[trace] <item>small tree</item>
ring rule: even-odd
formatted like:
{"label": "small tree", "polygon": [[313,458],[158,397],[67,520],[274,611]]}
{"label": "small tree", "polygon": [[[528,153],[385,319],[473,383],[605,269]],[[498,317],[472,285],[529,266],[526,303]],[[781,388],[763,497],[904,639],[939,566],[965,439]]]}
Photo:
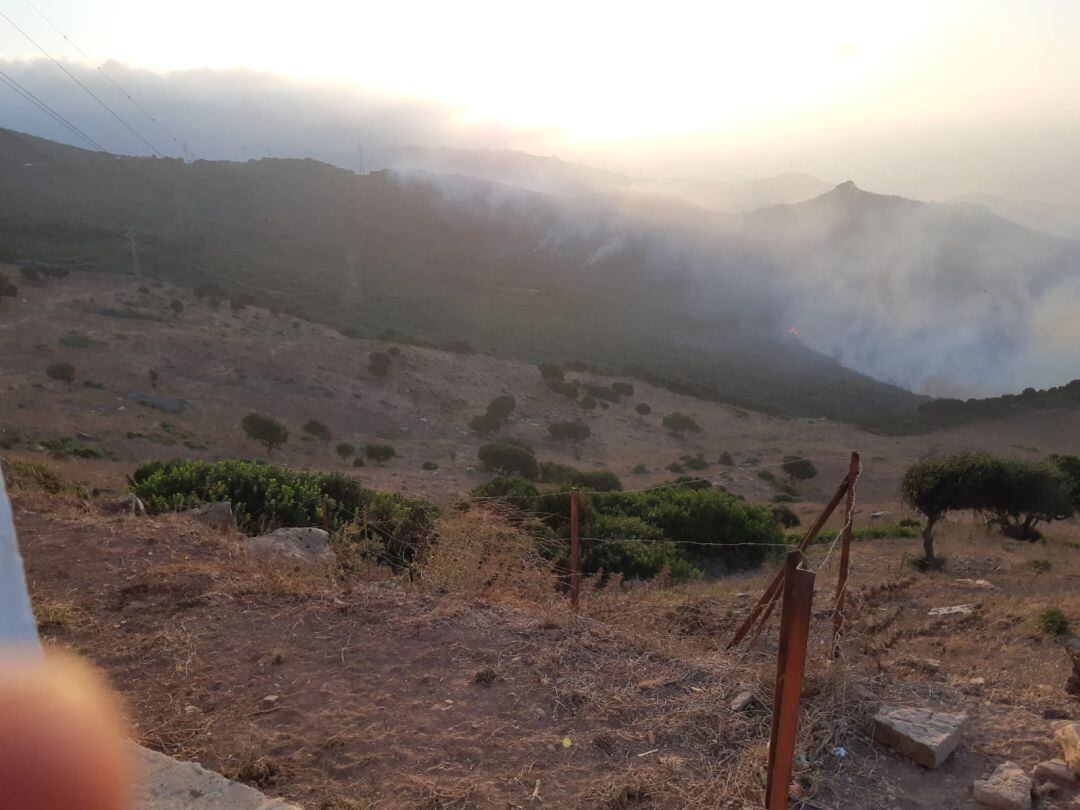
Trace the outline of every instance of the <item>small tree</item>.
{"label": "small tree", "polygon": [[388,445],[379,445],[369,444],[364,446],[364,451],[367,458],[379,466],[390,459],[395,457],[396,453],[393,447]]}
{"label": "small tree", "polygon": [[642,402],[643,403],[638,403],[635,407],[636,412],[640,415],[644,417],[650,415],[652,412],[651,406],[646,403]]}
{"label": "small tree", "polygon": [[346,442],[341,442],[336,445],[335,451],[342,459],[343,461],[346,460],[355,453],[356,448],[353,444]]}
{"label": "small tree", "polygon": [[265,443],[268,453],[272,453],[274,447],[284,444],[288,437],[289,432],[286,426],[271,416],[257,412],[251,412],[242,419],[242,426],[248,438]]}
{"label": "small tree", "polygon": [[810,461],[806,459],[790,455],[785,457],[781,468],[793,479],[802,480],[808,480],[817,476],[818,472],[814,464]]}
{"label": "small tree", "polygon": [[331,433],[329,428],[326,424],[314,419],[310,419],[304,424],[302,428],[304,432],[323,441],[329,441],[331,438]]}
{"label": "small tree", "polygon": [[539,476],[539,466],[534,455],[524,448],[519,446],[500,442],[481,446],[478,451],[478,456],[487,469],[496,472],[502,472],[506,474],[517,474],[529,480],[536,480]]}
{"label": "small tree", "polygon": [[65,362],[52,363],[46,367],[46,373],[49,378],[66,383],[69,387],[74,380],[75,370],[72,364]]}
{"label": "small tree", "polygon": [[699,433],[703,431],[693,418],[679,412],[674,412],[664,417],[662,421],[663,426],[676,435],[681,435],[687,432],[694,433]]}
{"label": "small tree", "polygon": [[496,417],[501,421],[507,420],[516,407],[516,402],[513,396],[507,395],[501,395],[494,398],[487,406],[487,413]]}
{"label": "small tree", "polygon": [[634,392],[634,386],[625,382],[613,382],[611,385],[611,389],[621,396],[633,396]]}
{"label": "small tree", "polygon": [[489,412],[471,418],[469,425],[470,429],[475,432],[484,435],[491,435],[496,433],[500,430],[502,423],[499,417]]}
{"label": "small tree", "polygon": [[568,421],[564,422],[559,422],[549,425],[549,433],[554,440],[570,440],[575,442],[584,440],[590,436],[591,432],[588,426],[576,421]]}

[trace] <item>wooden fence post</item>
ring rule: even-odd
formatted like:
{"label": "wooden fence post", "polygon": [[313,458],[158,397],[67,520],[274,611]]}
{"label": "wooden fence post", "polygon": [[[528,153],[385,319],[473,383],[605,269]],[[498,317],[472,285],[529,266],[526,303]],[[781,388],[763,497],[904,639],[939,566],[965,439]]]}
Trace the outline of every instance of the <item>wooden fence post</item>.
{"label": "wooden fence post", "polygon": [[858,451],[852,451],[849,474],[849,483],[845,508],[839,571],[835,598],[832,655],[835,659],[841,654],[839,645],[845,619],[843,613],[845,601],[845,594],[848,575],[850,547],[853,527],[853,514],[856,492],[856,484],[860,469],[860,457]]}
{"label": "wooden fence post", "polygon": [[800,566],[804,559],[802,552],[794,551],[788,554],[784,570],[781,623],[779,640],[766,787],[766,810],[787,810],[788,800],[798,728],[799,710],[806,658],[815,576],[813,572]]}
{"label": "wooden fence post", "polygon": [[571,605],[574,610],[578,610],[580,582],[580,548],[579,525],[579,509],[578,492],[575,490],[570,493],[570,520],[571,524],[570,551],[570,591]]}

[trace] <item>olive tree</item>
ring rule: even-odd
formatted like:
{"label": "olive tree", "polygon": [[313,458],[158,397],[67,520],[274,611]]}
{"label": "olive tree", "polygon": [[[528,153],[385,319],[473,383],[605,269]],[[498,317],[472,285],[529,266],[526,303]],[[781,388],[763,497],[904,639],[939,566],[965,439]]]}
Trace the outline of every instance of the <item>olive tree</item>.
{"label": "olive tree", "polygon": [[266,446],[267,452],[271,453],[274,447],[282,445],[288,438],[289,432],[285,425],[269,415],[257,412],[251,412],[242,419],[242,426],[248,438],[263,442]]}
{"label": "olive tree", "polygon": [[699,433],[703,431],[694,419],[680,412],[674,412],[664,417],[662,421],[663,426],[671,432],[677,435],[689,432],[692,433]]}

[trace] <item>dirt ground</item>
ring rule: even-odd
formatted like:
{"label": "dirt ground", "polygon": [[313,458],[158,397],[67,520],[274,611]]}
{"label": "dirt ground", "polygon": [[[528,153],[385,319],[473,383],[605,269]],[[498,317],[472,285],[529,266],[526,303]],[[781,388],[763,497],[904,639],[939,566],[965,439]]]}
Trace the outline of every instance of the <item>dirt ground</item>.
{"label": "dirt ground", "polygon": [[[581,807],[586,808],[754,807],[759,800],[775,652],[774,626],[752,650],[725,651],[725,642],[775,568],[694,585],[586,588],[580,615],[572,614],[545,574],[457,590],[445,570],[437,588],[375,568],[350,577],[284,570],[255,563],[239,550],[241,538],[213,533],[181,516],[142,518],[109,516],[81,499],[15,488],[16,518],[35,607],[46,643],[73,649],[101,665],[129,707],[133,735],[149,746],[205,765],[313,808]],[[960,521],[946,526],[938,542],[947,570],[918,575],[908,563],[918,552],[916,540],[871,540],[853,546],[849,627],[839,665],[826,656],[836,561],[828,545],[814,546],[808,564],[818,572],[813,639],[803,705],[800,780],[809,806],[827,808],[968,808],[971,782],[1007,758],[1029,767],[1056,754],[1049,715],[1080,718],[1080,704],[1063,691],[1068,669],[1061,641],[1036,629],[1037,615],[1051,605],[1080,622],[1080,527],[1054,524],[1044,544],[1017,543]],[[868,741],[869,718],[880,704],[931,706],[970,712],[972,718],[960,750],[938,771],[928,772]],[[930,607],[979,604],[969,618],[933,619]],[[747,687],[765,704],[741,713],[729,701]],[[986,579],[990,589],[959,580]]]}

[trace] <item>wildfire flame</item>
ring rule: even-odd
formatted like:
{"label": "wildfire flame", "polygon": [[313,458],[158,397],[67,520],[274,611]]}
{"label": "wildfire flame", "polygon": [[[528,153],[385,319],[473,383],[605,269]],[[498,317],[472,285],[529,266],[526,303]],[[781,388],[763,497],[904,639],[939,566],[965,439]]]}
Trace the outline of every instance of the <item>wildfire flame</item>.
{"label": "wildfire flame", "polygon": [[795,336],[795,337],[799,336],[799,331],[797,327],[795,326],[791,326],[788,331],[790,335]]}

